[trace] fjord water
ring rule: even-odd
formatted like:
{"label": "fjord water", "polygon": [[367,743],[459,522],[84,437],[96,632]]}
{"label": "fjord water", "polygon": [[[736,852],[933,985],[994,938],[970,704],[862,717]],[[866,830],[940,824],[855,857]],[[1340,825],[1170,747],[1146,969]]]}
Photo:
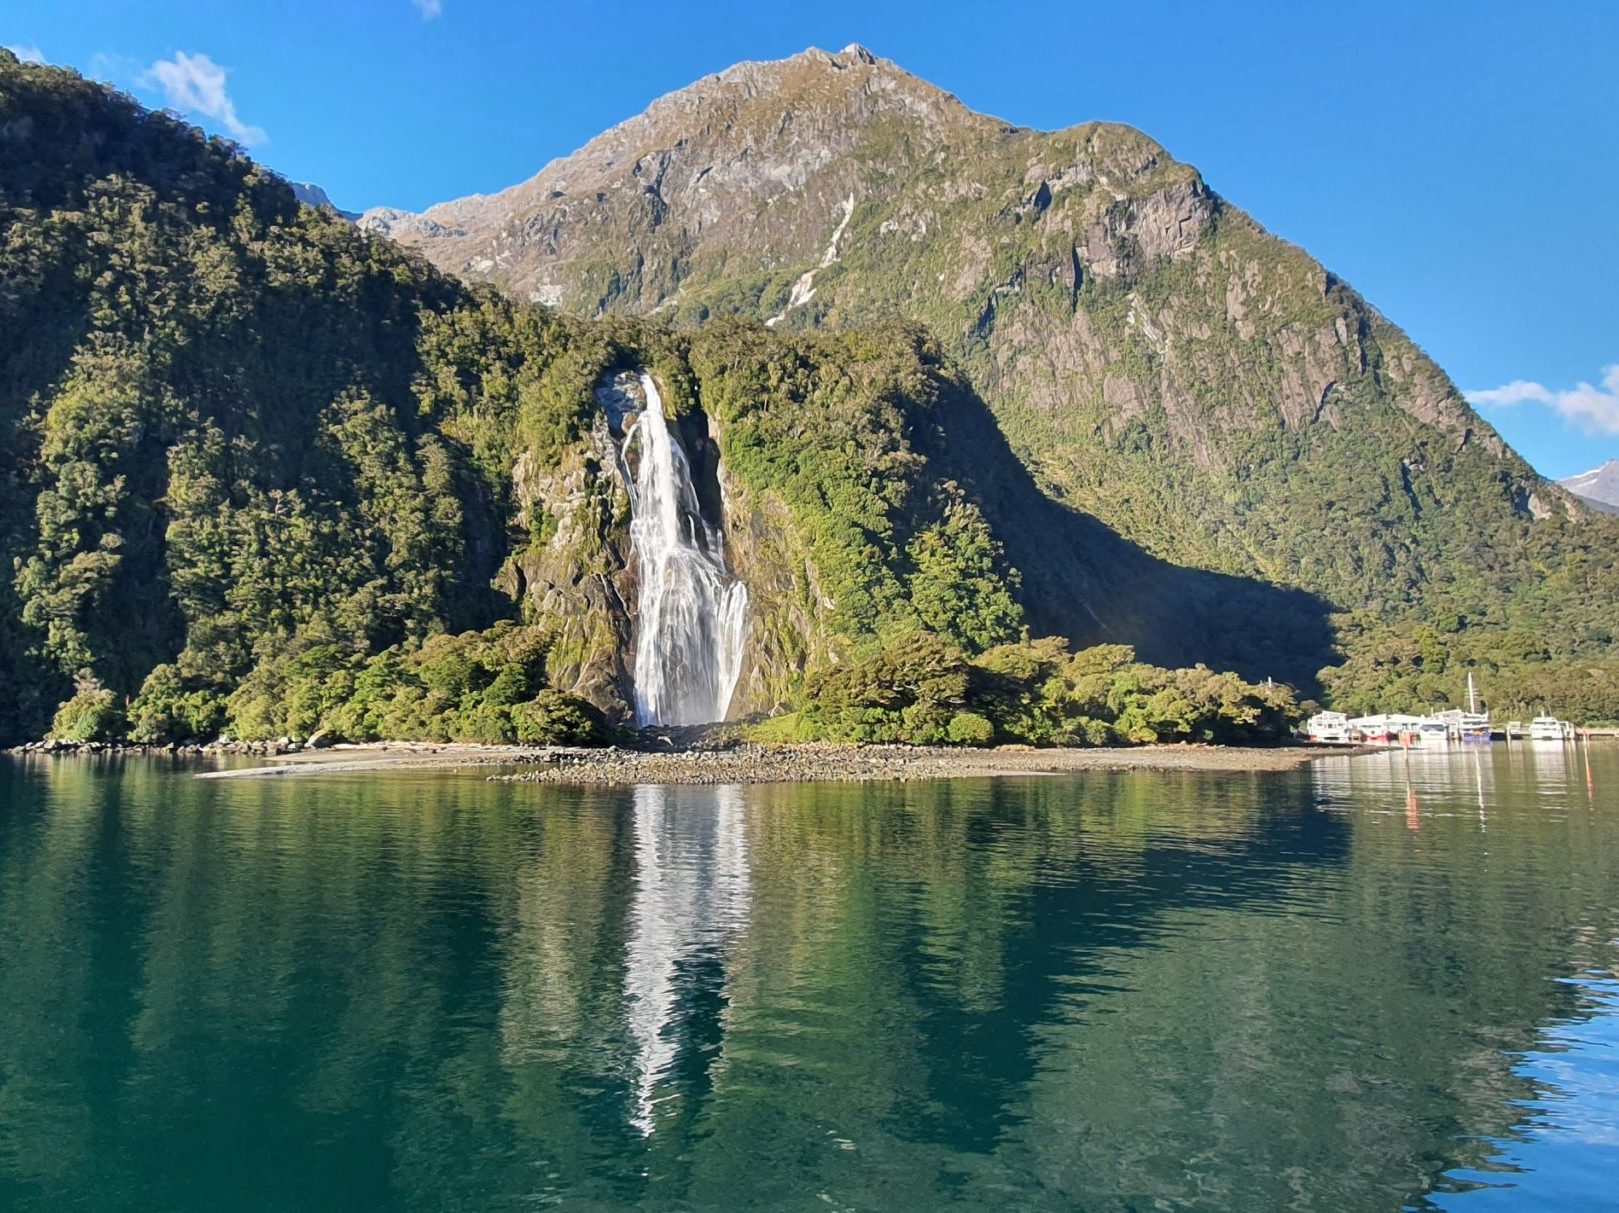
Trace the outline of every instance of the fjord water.
{"label": "fjord water", "polygon": [[1619,923],[1619,749],[1494,751],[1328,760],[1286,775],[1123,774],[910,784],[572,790],[453,774],[203,781],[161,761],[0,761],[0,1209],[695,1209],[1592,1208],[1607,1199],[1616,1149],[1614,940]]}
{"label": "fjord water", "polygon": [[639,594],[635,628],[634,695],[637,720],[644,725],[689,725],[724,720],[739,675],[746,628],[748,599],[745,585],[727,570],[720,530],[703,517],[686,453],[664,417],[662,399],[650,374],[639,375],[646,405],[637,415],[625,444],[639,456],[629,487],[632,511],[631,543],[638,560]]}

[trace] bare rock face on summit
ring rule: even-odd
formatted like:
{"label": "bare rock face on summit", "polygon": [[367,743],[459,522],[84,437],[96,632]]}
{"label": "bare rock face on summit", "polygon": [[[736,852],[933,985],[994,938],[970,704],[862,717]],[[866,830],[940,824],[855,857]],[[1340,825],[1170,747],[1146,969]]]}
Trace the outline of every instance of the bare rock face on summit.
{"label": "bare rock face on summit", "polygon": [[1050,494],[1103,521],[1157,555],[1181,563],[1303,587],[1346,609],[1373,608],[1449,575],[1421,552],[1429,533],[1480,507],[1505,531],[1555,517],[1584,522],[1584,504],[1537,476],[1466,403],[1442,370],[1366,302],[1303,251],[1270,235],[1142,133],[1097,122],[1047,134],[982,115],[861,46],[831,54],[814,49],[781,61],[741,64],[671,94],[510,190],[436,205],[420,215],[377,209],[360,220],[462,277],[493,282],[513,296],[583,314],[657,314],[680,326],[733,315],[788,329],[908,321],[930,327],[990,405],[1014,449]]}
{"label": "bare rock face on summit", "polygon": [[1607,512],[1619,512],[1619,460],[1609,460],[1596,468],[1559,482],[1563,487],[1597,508]]}
{"label": "bare rock face on summit", "polygon": [[848,207],[880,182],[908,176],[916,161],[1009,129],[972,113],[944,93],[879,61],[862,47],[851,47],[837,56],[815,51],[774,63],[744,63],[658,100],[644,113],[610,129],[574,155],[553,162],[535,177],[506,191],[437,205],[420,216],[382,207],[366,213],[360,225],[422,249],[439,267],[497,282],[514,295],[586,312],[656,310],[699,288],[820,259]]}

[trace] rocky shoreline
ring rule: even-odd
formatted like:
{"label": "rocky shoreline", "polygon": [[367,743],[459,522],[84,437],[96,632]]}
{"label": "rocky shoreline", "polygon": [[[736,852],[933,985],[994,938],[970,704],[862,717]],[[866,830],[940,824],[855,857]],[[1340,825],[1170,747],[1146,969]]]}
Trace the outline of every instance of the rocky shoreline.
{"label": "rocky shoreline", "polygon": [[571,752],[543,760],[526,771],[490,775],[491,781],[595,785],[885,781],[903,781],[1024,775],[1053,775],[1081,771],[1172,770],[1219,771],[1279,771],[1299,768],[1320,754],[1302,747],[1250,748],[1187,745],[1084,749],[1038,749],[1027,747],[984,749],[937,747],[812,745],[768,746],[745,744],[728,749],[657,753],[623,750]]}
{"label": "rocky shoreline", "polygon": [[611,786],[643,784],[743,784],[805,782],[904,781],[1132,770],[1254,772],[1291,771],[1327,754],[1343,755],[1359,751],[1298,746],[1246,747],[1183,744],[1074,749],[866,746],[815,744],[769,746],[756,744],[690,745],[660,749],[507,746],[448,743],[385,743],[324,745],[285,739],[266,742],[233,742],[152,747],[98,743],[42,742],[7,751],[26,756],[150,756],[188,759],[259,758],[262,764],[198,770],[198,777],[209,779],[500,768],[486,778],[500,782]]}
{"label": "rocky shoreline", "polygon": [[602,748],[405,744],[337,747],[282,756],[264,764],[199,772],[199,777],[231,779],[304,775],[501,768],[486,776],[490,781],[573,785],[628,786],[639,784],[745,784],[802,782],[905,781],[1128,770],[1258,772],[1294,770],[1323,755],[1321,751],[1301,746],[1266,748],[1178,745],[1085,749],[1040,749],[1016,747],[989,749],[819,745],[695,747],[658,751],[610,747]]}

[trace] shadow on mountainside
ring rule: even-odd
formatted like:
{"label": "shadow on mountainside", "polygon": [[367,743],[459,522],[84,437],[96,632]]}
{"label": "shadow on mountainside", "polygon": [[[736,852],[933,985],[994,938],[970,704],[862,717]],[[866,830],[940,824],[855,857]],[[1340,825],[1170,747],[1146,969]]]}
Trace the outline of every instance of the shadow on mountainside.
{"label": "shadow on mountainside", "polygon": [[1079,647],[1107,643],[1133,644],[1140,659],[1172,668],[1200,663],[1257,680],[1271,677],[1292,685],[1306,698],[1320,695],[1319,670],[1335,661],[1329,602],[1311,593],[1258,580],[1176,565],[1153,556],[1097,519],[1047,497],[1017,457],[985,402],[963,383],[947,379],[934,414],[938,424],[912,436],[943,476],[956,480],[976,498],[1008,558],[1022,575],[1021,599],[1033,633],[1063,635]]}

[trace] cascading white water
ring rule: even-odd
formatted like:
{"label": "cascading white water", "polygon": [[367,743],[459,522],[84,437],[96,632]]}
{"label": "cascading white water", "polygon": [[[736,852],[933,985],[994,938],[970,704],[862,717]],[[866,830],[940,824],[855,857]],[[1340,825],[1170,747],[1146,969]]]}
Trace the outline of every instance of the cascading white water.
{"label": "cascading white water", "polygon": [[652,378],[644,372],[639,377],[647,402],[625,436],[626,470],[632,448],[637,456],[633,476],[626,474],[632,504],[631,543],[640,563],[634,687],[636,717],[642,725],[684,725],[724,720],[738,679],[748,619],[748,590],[726,568],[721,534],[702,517],[686,454],[664,417],[662,399]]}

